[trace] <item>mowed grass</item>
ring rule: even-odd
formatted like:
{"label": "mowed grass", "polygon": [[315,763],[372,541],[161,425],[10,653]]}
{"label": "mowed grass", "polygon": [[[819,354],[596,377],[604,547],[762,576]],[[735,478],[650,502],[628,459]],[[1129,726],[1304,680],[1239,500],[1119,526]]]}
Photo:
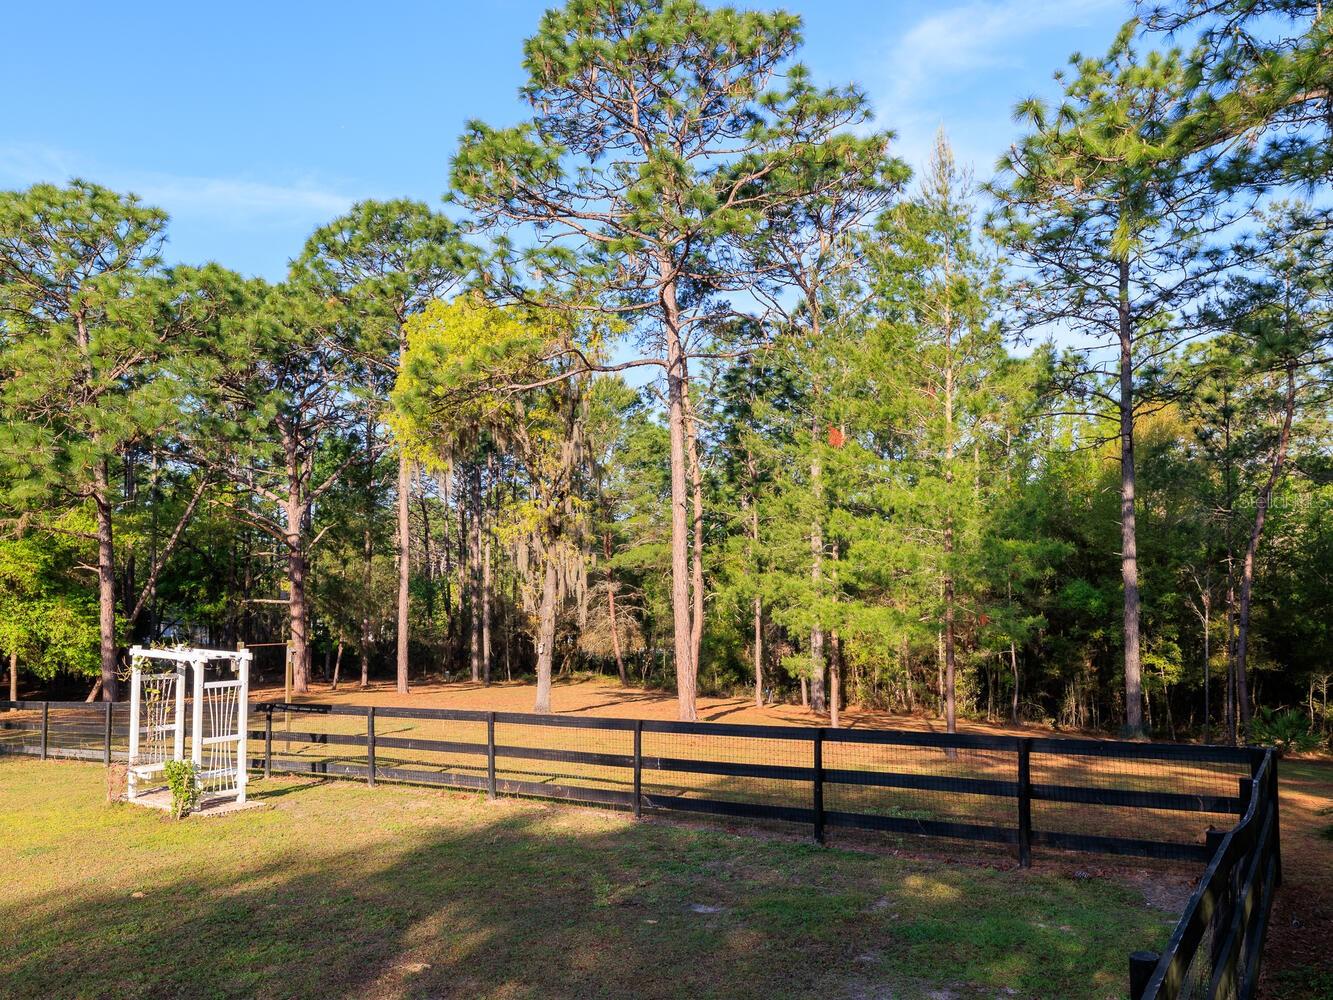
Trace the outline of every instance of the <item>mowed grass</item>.
{"label": "mowed grass", "polygon": [[630,818],[626,814],[410,787],[277,778],[253,782],[253,797],[270,808],[176,823],[142,807],[106,804],[104,769],[86,763],[0,759],[0,994],[18,997],[826,997],[1123,997],[1128,951],[1164,944],[1176,915],[1150,906],[1136,884],[1095,868],[1082,879],[1042,865],[1028,872],[831,848],[761,833]]}

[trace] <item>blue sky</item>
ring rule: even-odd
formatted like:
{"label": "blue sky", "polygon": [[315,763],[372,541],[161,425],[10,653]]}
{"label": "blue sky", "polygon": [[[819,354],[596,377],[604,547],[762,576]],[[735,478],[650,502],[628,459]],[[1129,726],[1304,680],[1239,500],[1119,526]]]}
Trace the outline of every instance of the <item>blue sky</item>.
{"label": "blue sky", "polygon": [[[232,0],[226,4],[76,2],[11,5],[4,17],[12,44],[6,49],[6,100],[0,112],[0,188],[79,176],[137,194],[171,214],[169,261],[217,261],[250,274],[279,279],[311,230],[360,198],[410,196],[436,205],[447,184],[448,162],[464,122],[474,116],[500,126],[519,119],[520,47],[550,0],[322,2]],[[1131,11],[1125,0],[983,0],[939,4],[853,0],[801,0],[781,4],[806,18],[804,60],[823,83],[855,81],[868,91],[880,124],[900,133],[899,153],[915,166],[925,158],[937,127],[946,127],[961,160],[973,163],[982,178],[1016,133],[1009,114],[1016,99],[1032,94],[1054,94],[1051,75],[1072,51],[1101,52]]]}

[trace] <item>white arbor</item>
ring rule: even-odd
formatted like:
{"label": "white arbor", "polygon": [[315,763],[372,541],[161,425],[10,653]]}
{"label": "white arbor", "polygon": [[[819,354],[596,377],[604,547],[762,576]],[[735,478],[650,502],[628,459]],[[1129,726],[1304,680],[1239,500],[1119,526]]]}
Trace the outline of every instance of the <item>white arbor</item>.
{"label": "white arbor", "polygon": [[[248,680],[252,652],[187,648],[153,649],[135,646],[130,651],[132,670],[128,797],[132,801],[162,773],[168,760],[185,760],[187,684],[192,684],[190,736],[190,758],[195,766],[202,796],[234,795],[237,803],[245,803],[247,775]],[[215,679],[208,678],[210,664],[219,664]]]}

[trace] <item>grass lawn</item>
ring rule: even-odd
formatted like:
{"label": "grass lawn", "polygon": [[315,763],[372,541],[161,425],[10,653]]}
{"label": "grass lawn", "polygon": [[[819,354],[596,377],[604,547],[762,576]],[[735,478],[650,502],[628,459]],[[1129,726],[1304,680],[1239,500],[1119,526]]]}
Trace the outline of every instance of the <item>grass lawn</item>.
{"label": "grass lawn", "polygon": [[991,867],[810,845],[792,837],[633,818],[617,813],[414,788],[274,778],[251,786],[268,809],[176,823],[141,807],[106,804],[103,768],[83,763],[0,758],[0,994],[19,997],[806,997],[834,998],[1115,997],[1124,995],[1128,951],[1163,944],[1178,914],[1150,903],[1164,880],[1188,881],[1177,873],[1136,879],[1086,858],[1085,871],[1048,864],[1024,873],[1005,860]]}

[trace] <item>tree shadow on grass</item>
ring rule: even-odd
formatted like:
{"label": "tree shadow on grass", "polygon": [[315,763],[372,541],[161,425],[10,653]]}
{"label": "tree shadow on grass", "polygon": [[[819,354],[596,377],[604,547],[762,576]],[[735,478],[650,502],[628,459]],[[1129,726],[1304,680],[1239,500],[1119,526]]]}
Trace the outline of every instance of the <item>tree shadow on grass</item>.
{"label": "tree shadow on grass", "polygon": [[[1007,985],[1023,996],[1114,996],[1125,954],[1161,920],[1115,886],[911,861],[633,820],[606,813],[413,789],[366,789],[341,783],[264,787],[255,783],[256,799],[276,801],[260,843],[251,843],[247,814],[198,821],[217,833],[184,849],[164,826],[162,851],[177,852],[130,893],[87,882],[0,908],[5,957],[0,957],[0,993],[20,997],[803,997],[864,997],[991,996]],[[374,828],[350,850],[338,817]],[[102,851],[117,836],[114,814],[87,846]]]}

